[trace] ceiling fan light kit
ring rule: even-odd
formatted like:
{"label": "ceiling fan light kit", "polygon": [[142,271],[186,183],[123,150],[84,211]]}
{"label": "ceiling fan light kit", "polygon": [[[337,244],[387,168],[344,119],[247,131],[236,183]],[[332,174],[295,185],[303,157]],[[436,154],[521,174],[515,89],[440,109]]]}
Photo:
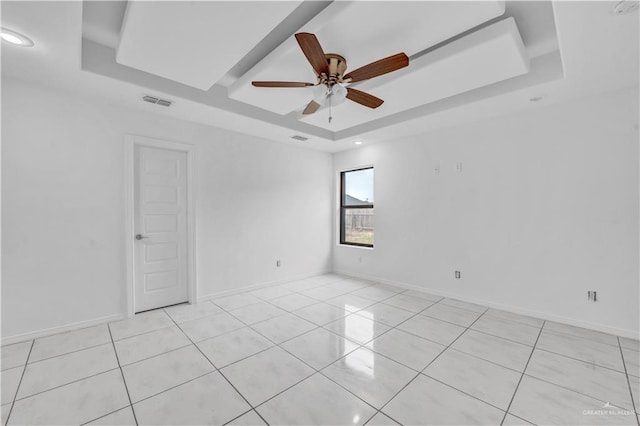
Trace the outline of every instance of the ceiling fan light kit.
{"label": "ceiling fan light kit", "polygon": [[[302,113],[304,115],[313,114],[326,104],[330,108],[343,102],[347,99],[373,109],[377,108],[385,101],[381,99],[362,91],[349,87],[350,84],[366,80],[398,70],[409,65],[409,57],[404,53],[399,53],[379,60],[357,69],[345,75],[347,67],[347,61],[343,56],[333,53],[325,53],[315,35],[311,33],[296,33],[295,37],[302,51],[316,74],[317,80],[316,84],[304,82],[253,81],[252,85],[256,87],[273,87],[287,88],[315,86],[312,100],[307,104]],[[332,118],[330,112],[329,123]]]}

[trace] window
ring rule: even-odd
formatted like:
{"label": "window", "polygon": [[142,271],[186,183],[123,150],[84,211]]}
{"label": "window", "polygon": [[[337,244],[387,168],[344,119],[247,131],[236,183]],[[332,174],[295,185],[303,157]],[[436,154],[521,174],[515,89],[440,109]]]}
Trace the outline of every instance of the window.
{"label": "window", "polygon": [[340,243],[344,244],[369,247],[373,247],[374,237],[374,176],[373,167],[341,172],[340,221]]}

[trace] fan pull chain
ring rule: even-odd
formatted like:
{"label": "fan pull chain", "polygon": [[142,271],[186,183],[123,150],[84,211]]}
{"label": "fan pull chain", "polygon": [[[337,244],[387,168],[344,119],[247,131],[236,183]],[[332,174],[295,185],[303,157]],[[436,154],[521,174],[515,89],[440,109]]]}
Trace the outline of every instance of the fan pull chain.
{"label": "fan pull chain", "polygon": [[333,95],[332,90],[329,95],[329,112],[328,123],[330,124],[332,120],[332,107],[331,103],[332,95]]}

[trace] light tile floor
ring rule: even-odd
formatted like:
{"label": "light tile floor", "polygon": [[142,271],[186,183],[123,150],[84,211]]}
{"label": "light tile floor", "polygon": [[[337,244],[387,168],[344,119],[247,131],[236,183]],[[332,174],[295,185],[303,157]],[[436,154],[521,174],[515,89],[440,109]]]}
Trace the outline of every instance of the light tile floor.
{"label": "light tile floor", "polygon": [[537,319],[420,292],[329,274],[190,305],[180,305],[141,314],[133,318],[2,347],[2,424],[90,424],[115,425],[148,424],[312,425],[479,424],[496,425],[561,424],[566,425],[613,424],[640,425],[635,410],[640,410],[640,342],[603,333]]}

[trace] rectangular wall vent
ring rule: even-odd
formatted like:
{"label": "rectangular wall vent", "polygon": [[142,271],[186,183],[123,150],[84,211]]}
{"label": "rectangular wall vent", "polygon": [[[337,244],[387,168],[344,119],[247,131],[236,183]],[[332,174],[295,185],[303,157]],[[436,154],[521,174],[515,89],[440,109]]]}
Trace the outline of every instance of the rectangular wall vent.
{"label": "rectangular wall vent", "polygon": [[143,101],[163,106],[168,107],[172,105],[173,101],[162,99],[147,95],[146,95],[142,97]]}
{"label": "rectangular wall vent", "polygon": [[307,141],[309,138],[299,135],[295,135],[290,137],[292,138],[292,139],[300,141]]}

